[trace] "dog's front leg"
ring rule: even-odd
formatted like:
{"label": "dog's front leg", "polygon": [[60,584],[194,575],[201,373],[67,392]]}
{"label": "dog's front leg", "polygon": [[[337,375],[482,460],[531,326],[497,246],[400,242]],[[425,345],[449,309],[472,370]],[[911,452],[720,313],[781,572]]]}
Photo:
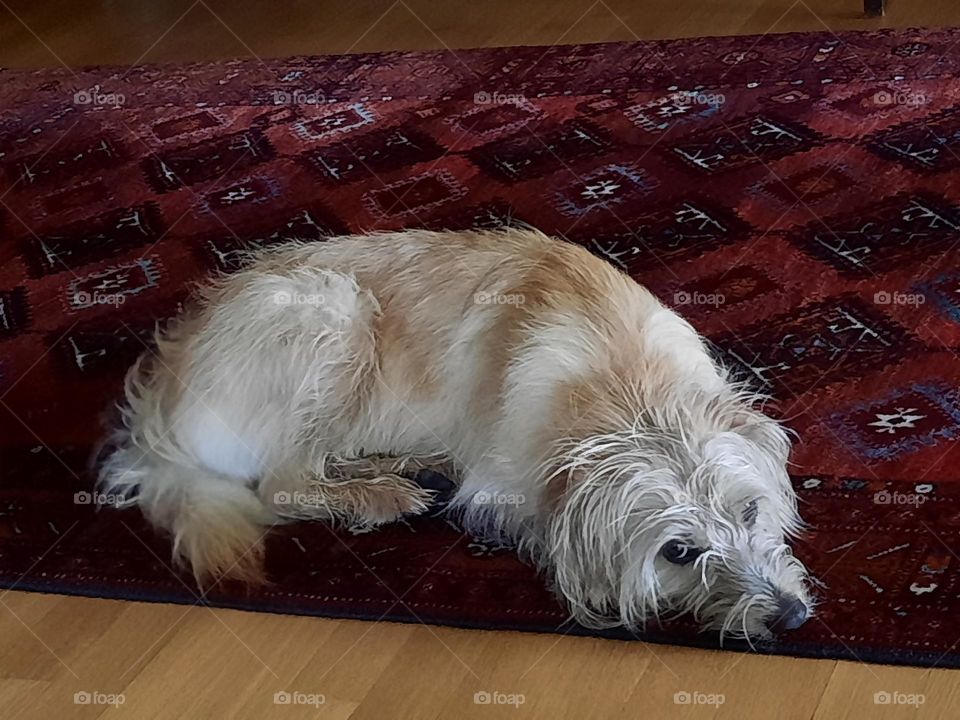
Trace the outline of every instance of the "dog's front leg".
{"label": "dog's front leg", "polygon": [[416,478],[423,472],[433,472],[447,476],[453,472],[446,458],[419,456],[394,457],[377,455],[357,458],[346,458],[330,454],[323,457],[317,469],[297,472],[281,471],[268,478],[261,487],[261,497],[280,516],[291,519],[319,519],[337,522],[353,528],[371,528],[400,519],[405,516],[422,514],[428,510],[436,494],[443,489],[419,483]]}

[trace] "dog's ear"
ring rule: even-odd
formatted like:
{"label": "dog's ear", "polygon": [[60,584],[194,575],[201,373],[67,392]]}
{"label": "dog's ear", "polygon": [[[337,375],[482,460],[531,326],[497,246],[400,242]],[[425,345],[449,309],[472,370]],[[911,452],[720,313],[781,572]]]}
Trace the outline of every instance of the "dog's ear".
{"label": "dog's ear", "polygon": [[729,429],[751,442],[775,461],[783,465],[787,463],[791,448],[789,436],[782,426],[774,420],[753,408],[744,408],[731,415]]}
{"label": "dog's ear", "polygon": [[656,566],[660,548],[675,525],[675,516],[670,512],[677,504],[678,485],[644,461],[635,442],[609,436],[593,439],[567,453],[563,467],[566,483],[563,494],[551,512],[546,539],[554,564],[553,579],[577,620],[590,627],[610,627],[622,624],[634,628],[641,628],[646,621],[658,615],[662,601]]}
{"label": "dog's ear", "polygon": [[731,420],[730,430],[745,439],[759,451],[754,458],[755,463],[765,477],[773,482],[777,492],[771,496],[777,500],[772,506],[777,516],[780,527],[788,534],[796,535],[803,526],[797,512],[796,497],[786,468],[791,448],[790,438],[786,430],[775,420],[752,408],[743,408],[734,414]]}

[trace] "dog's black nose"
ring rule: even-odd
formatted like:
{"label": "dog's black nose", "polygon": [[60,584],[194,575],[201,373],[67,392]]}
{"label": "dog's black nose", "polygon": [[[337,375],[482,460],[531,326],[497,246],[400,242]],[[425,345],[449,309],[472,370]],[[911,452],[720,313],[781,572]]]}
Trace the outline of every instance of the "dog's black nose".
{"label": "dog's black nose", "polygon": [[777,610],[766,621],[767,628],[774,634],[798,628],[807,620],[809,613],[807,606],[798,598],[794,596],[784,596],[779,600]]}

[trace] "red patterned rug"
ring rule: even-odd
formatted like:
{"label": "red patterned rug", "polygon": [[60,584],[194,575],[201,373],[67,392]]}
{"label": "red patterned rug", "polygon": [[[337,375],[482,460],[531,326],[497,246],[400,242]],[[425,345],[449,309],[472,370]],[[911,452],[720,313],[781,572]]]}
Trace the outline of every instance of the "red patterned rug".
{"label": "red patterned rug", "polygon": [[[537,576],[508,550],[472,542],[441,518],[421,519],[367,535],[334,534],[320,523],[289,526],[270,537],[268,563],[274,586],[257,594],[221,590],[204,597],[167,567],[169,544],[146,529],[134,511],[94,513],[87,463],[106,407],[117,397],[124,371],[145,346],[155,322],[174,313],[194,279],[236,267],[238,247],[298,237],[320,242],[332,234],[414,226],[437,228],[494,227],[520,221],[585,244],[645,283],[710,337],[726,360],[776,398],[775,411],[799,433],[794,480],[812,531],[796,549],[814,574],[822,602],[817,617],[763,652],[960,667],[958,580],[960,537],[960,251],[960,32],[946,30],[726,38],[644,43],[319,57],[179,66],[0,72],[0,473],[0,585],[22,589],[333,616],[577,633]],[[712,646],[716,640],[681,627],[650,628],[647,640]]]}

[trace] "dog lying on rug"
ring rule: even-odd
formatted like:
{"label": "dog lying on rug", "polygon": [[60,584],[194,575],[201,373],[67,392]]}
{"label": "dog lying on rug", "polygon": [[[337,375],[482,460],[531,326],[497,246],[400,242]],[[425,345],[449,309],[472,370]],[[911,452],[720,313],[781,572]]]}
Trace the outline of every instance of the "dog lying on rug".
{"label": "dog lying on rug", "polygon": [[159,333],[156,353],[146,353],[127,376],[123,427],[117,431],[100,474],[101,491],[130,498],[154,525],[172,535],[176,560],[190,566],[200,583],[224,577],[261,581],[265,529],[285,519],[319,519],[365,529],[429,510],[433,491],[416,482],[426,471],[439,471],[456,481],[449,507],[475,536],[507,538],[548,575],[578,621],[590,627],[639,626],[665,614],[691,613],[704,626],[734,637],[763,637],[802,625],[811,610],[806,571],[784,541],[801,526],[785,466],[790,446],[783,428],[754,408],[755,398],[729,382],[691,326],[627,276],[584,249],[529,230],[493,232],[414,231],[338,238],[320,244],[290,243],[255,253],[244,270],[208,283],[198,304]]}

